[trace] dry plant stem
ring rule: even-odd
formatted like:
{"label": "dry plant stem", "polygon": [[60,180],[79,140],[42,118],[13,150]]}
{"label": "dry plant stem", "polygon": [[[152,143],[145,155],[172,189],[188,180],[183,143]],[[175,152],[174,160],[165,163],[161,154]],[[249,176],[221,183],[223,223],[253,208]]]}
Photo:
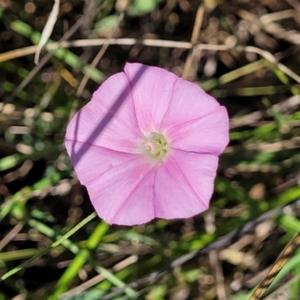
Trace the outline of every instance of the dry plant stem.
{"label": "dry plant stem", "polygon": [[[101,48],[96,56],[93,60],[86,73],[81,81],[77,90],[76,95],[77,97],[81,97],[81,96],[88,81],[90,77],[91,72],[93,69],[101,59],[107,50],[110,44],[108,39],[107,38],[107,42],[103,44]],[[73,102],[71,111],[70,113],[69,120],[72,118],[75,113],[76,109],[78,105],[78,100],[77,100]],[[124,13],[120,13],[118,25],[120,23],[124,17]],[[113,38],[113,36],[115,32],[116,27],[113,31],[110,38]]]}
{"label": "dry plant stem", "polygon": [[[198,64],[198,62],[201,56],[201,49],[198,50],[194,48],[192,48],[189,53],[185,64],[182,76],[183,80],[184,79],[194,80],[193,79],[197,70],[197,67],[191,65],[196,64]],[[193,29],[191,40],[191,44],[195,44],[197,41],[200,34],[205,9],[204,5],[200,5],[197,11]]]}
{"label": "dry plant stem", "polygon": [[43,250],[42,250],[36,254],[26,261],[22,263],[16,267],[7,272],[0,277],[0,282],[1,282],[7,279],[20,271],[25,268],[33,262],[35,261],[42,256],[48,253],[52,249],[56,247],[62,243],[75,233],[77,231],[97,216],[95,212],[88,216],[80,222],[65,234],[62,236],[58,236],[58,237],[55,242],[54,242],[49,246]]}
{"label": "dry plant stem", "polygon": [[[293,207],[299,203],[300,199],[289,202],[288,204],[282,205],[263,214],[257,218],[240,227],[215,241],[200,249],[184,255],[174,260],[167,268],[156,271],[143,278],[133,282],[126,286],[127,287],[137,288],[139,285],[150,284],[154,283],[164,275],[171,271],[175,268],[179,267],[185,263],[200,256],[208,253],[212,250],[227,246],[235,242],[242,237],[247,233],[252,230],[259,224],[273,217],[279,213],[282,212],[285,207]],[[102,298],[103,300],[111,298],[120,294],[124,291],[125,287],[124,288],[117,289],[113,292],[107,295]]]}
{"label": "dry plant stem", "polygon": [[286,2],[287,2],[292,6],[299,12],[300,12],[300,3],[296,0],[286,0]]}
{"label": "dry plant stem", "polygon": [[[209,252],[209,256],[210,264],[211,264],[215,279],[217,296],[219,300],[226,300],[226,292],[224,284],[224,279],[222,267],[219,260],[218,253],[216,249],[214,249]],[[212,212],[208,212],[204,215],[205,225],[207,233],[212,234],[215,232],[215,217],[213,213]]]}
{"label": "dry plant stem", "polygon": [[219,259],[217,250],[211,250],[209,254],[210,263],[214,266],[214,274],[216,281],[216,287],[217,295],[219,300],[227,300],[226,293],[224,282],[223,270]]}
{"label": "dry plant stem", "polygon": [[[275,65],[279,69],[284,73],[291,77],[292,78],[297,82],[300,83],[300,76],[299,76],[291,70],[277,60],[276,57],[269,52],[256,47],[250,46],[245,46],[247,47],[243,47],[245,52],[250,52],[258,54]],[[237,49],[239,48],[241,47],[237,47]]]}
{"label": "dry plant stem", "polygon": [[38,47],[36,51],[34,59],[34,63],[37,65],[39,63],[39,59],[40,53],[43,47],[46,43],[51,35],[59,13],[60,1],[61,0],[54,0],[54,4],[51,12],[45,25],[39,42]]}
{"label": "dry plant stem", "polygon": [[257,150],[261,152],[269,152],[269,153],[281,151],[284,149],[294,149],[299,148],[300,142],[300,137],[295,137],[288,140],[285,140],[272,143],[264,143],[254,144],[250,144],[245,147],[248,150]]}
{"label": "dry plant stem", "polygon": [[[76,96],[79,97],[81,96],[86,85],[89,79],[89,76],[91,72],[96,66],[97,64],[101,59],[107,50],[110,44],[108,41],[105,44],[104,43],[96,56],[93,60],[85,75],[81,81],[76,93]],[[112,31],[110,38],[113,38],[117,28],[123,19],[124,17],[124,12],[121,12],[119,16],[118,24]]]}
{"label": "dry plant stem", "polygon": [[290,242],[284,249],[275,262],[267,275],[263,280],[258,286],[250,297],[249,300],[258,300],[262,299],[262,297],[267,289],[284,266],[289,259],[293,254],[300,244],[300,230],[298,233]]}
{"label": "dry plant stem", "polygon": [[14,226],[10,232],[6,234],[2,240],[0,242],[0,250],[1,250],[16,236],[22,229],[24,225],[22,223],[18,223],[18,224]]}
{"label": "dry plant stem", "polygon": [[294,283],[300,280],[300,274],[298,274],[298,275],[290,279],[289,281],[282,285],[277,289],[273,292],[266,296],[264,300],[269,300],[280,299],[275,296],[289,287]]}
{"label": "dry plant stem", "polygon": [[[109,42],[105,43],[104,43],[96,56],[93,60],[86,73],[81,81],[77,90],[76,95],[77,97],[81,97],[81,96],[88,81],[90,77],[91,71],[92,73],[93,68],[95,68],[97,64],[101,59],[107,50],[110,44]],[[69,120],[72,118],[75,113],[76,109],[78,105],[78,100],[77,100],[73,102],[72,107],[69,118]],[[124,12],[120,12],[118,24],[112,32],[110,38],[114,38],[113,37],[117,28],[124,17]]]}
{"label": "dry plant stem", "polygon": [[259,20],[265,25],[269,23],[271,23],[275,21],[278,21],[286,19],[291,18],[295,15],[295,10],[293,9],[288,9],[288,10],[266,14],[260,17]]}
{"label": "dry plant stem", "polygon": [[300,34],[292,30],[288,31],[283,28],[280,24],[273,22],[276,21],[291,18],[296,16],[299,12],[292,9],[284,10],[286,11],[275,12],[263,15],[259,18],[255,15],[247,11],[242,9],[237,10],[233,10],[230,8],[236,14],[245,20],[254,24],[259,28],[254,30],[253,34],[256,34],[260,30],[262,30],[269,34],[273,35],[275,37],[280,40],[285,40],[295,45],[299,45],[300,41]]}
{"label": "dry plant stem", "polygon": [[297,107],[300,103],[300,95],[295,95],[280,103],[273,105],[272,108],[265,111],[256,111],[246,115],[239,117],[235,117],[231,119],[230,128],[232,129],[247,125],[250,125],[260,120],[264,115],[271,116],[272,116],[273,112],[274,111],[282,113],[284,113],[290,109],[293,109]]}
{"label": "dry plant stem", "polygon": [[[63,297],[71,297],[77,294],[81,293],[90,288],[101,282],[106,278],[103,274],[99,274],[85,282],[80,285],[79,285],[74,288],[63,294]],[[138,258],[135,254],[131,256],[126,258],[120,262],[113,266],[112,271],[115,272],[119,271],[137,262]]]}
{"label": "dry plant stem", "polygon": [[108,48],[109,44],[110,43],[107,43],[103,45],[96,56],[93,60],[86,73],[82,79],[76,92],[76,96],[79,97],[81,96],[88,81],[89,80],[92,69],[94,68],[103,56]]}
{"label": "dry plant stem", "polygon": [[[27,86],[27,85],[33,78],[42,68],[49,60],[53,55],[55,49],[52,49],[40,62],[38,65],[34,67],[34,68],[26,78],[20,83],[16,89],[12,94],[7,100],[6,102],[10,102],[19,92]],[[64,41],[68,39],[79,29],[82,24],[83,20],[82,16],[63,36],[60,41]],[[34,48],[36,49],[39,47],[37,46]]]}
{"label": "dry plant stem", "polygon": [[[255,53],[263,57],[268,61],[272,63],[279,69],[298,83],[300,83],[300,76],[288,68],[277,60],[276,57],[269,52],[256,47],[250,46],[233,46],[224,44],[222,45],[200,44],[193,45],[192,43],[186,42],[180,42],[165,40],[157,40],[149,39],[141,40],[129,38],[123,39],[102,39],[84,40],[66,41],[55,43],[50,44],[45,47],[48,51],[53,51],[60,47],[66,48],[73,47],[77,47],[98,46],[107,43],[115,45],[131,45],[140,44],[152,47],[166,47],[175,48],[190,49],[194,47],[198,50],[219,51],[227,51],[232,50],[244,52]],[[8,52],[4,54],[6,58],[9,57],[17,57],[16,54],[20,54],[20,51],[12,53],[11,51],[8,56]],[[24,86],[23,81],[21,89],[21,84],[16,91],[19,92]],[[0,62],[4,62],[3,57],[0,53]],[[25,80],[27,85],[27,79],[29,76]],[[15,92],[11,98],[16,94]],[[28,54],[28,51],[25,52]]]}

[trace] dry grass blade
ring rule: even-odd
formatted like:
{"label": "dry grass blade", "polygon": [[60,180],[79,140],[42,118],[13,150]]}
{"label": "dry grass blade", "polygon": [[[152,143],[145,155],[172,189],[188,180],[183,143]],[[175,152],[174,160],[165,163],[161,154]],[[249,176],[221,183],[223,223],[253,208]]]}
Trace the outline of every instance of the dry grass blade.
{"label": "dry grass blade", "polygon": [[55,0],[52,10],[49,16],[45,26],[43,30],[42,35],[35,53],[34,61],[36,65],[39,63],[39,58],[41,50],[48,40],[52,32],[58,16],[59,12],[60,0]]}
{"label": "dry grass blade", "polygon": [[[197,60],[196,64],[198,64],[198,62],[201,56],[201,50],[197,50],[194,48],[192,48],[189,54],[185,64],[182,76],[182,78],[187,79],[193,79],[197,68],[192,68],[192,65],[195,60]],[[196,43],[200,33],[205,9],[204,5],[200,5],[198,8],[196,15],[195,21],[192,34],[191,41],[192,44]]]}
{"label": "dry grass blade", "polygon": [[[28,76],[23,79],[23,80],[17,87],[11,95],[7,98],[6,97],[6,102],[11,102],[14,97],[22,90],[27,86],[27,85],[41,69],[42,69],[52,56],[55,50],[54,48],[52,51],[51,51],[44,57],[43,58],[39,64],[32,69]],[[62,36],[61,41],[64,41],[69,38],[79,29],[82,24],[83,20],[83,18],[81,18]]]}
{"label": "dry grass blade", "polygon": [[290,242],[285,248],[271,268],[269,272],[262,282],[260,283],[253,293],[249,299],[250,300],[258,300],[262,299],[262,297],[267,289],[281,270],[297,248],[300,244],[300,232],[297,233],[297,234]]}

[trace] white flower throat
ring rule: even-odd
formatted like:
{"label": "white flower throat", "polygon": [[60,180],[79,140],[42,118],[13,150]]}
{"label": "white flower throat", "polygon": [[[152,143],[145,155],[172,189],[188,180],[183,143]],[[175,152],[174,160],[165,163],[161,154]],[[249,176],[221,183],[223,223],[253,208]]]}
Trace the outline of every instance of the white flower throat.
{"label": "white flower throat", "polygon": [[152,132],[150,134],[143,145],[145,152],[148,157],[157,161],[160,161],[165,157],[169,150],[169,144],[166,138],[162,135],[158,133]]}

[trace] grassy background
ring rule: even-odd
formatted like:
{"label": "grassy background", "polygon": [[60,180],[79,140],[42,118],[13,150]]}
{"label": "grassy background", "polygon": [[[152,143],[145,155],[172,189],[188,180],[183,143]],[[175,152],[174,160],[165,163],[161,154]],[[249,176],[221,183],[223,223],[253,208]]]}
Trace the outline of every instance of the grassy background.
{"label": "grassy background", "polygon": [[[0,300],[45,299],[149,299],[208,299],[247,299],[253,289],[262,279],[283,248],[300,229],[299,147],[300,143],[300,78],[297,74],[300,69],[300,2],[296,0],[233,0],[229,1],[215,0],[198,1],[194,0],[89,0],[61,0],[58,18],[46,47],[42,50],[39,65],[34,65],[34,54],[53,5],[52,1],[40,0],[28,1],[0,0],[0,247]],[[156,220],[144,226],[127,227],[109,226],[95,216],[85,190],[78,182],[63,146],[64,132],[70,117],[91,98],[92,93],[106,77],[121,70],[127,60],[162,67],[200,85],[227,107],[231,120],[231,141],[221,158],[210,210],[194,218],[174,221]],[[296,251],[271,287],[267,299],[300,299],[300,252]]]}

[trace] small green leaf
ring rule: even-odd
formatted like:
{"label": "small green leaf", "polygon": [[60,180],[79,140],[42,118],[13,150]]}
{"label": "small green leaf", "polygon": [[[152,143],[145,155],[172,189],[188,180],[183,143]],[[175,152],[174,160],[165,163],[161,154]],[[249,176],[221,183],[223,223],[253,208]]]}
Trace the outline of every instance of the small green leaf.
{"label": "small green leaf", "polygon": [[142,15],[147,14],[153,11],[157,5],[160,1],[161,0],[135,0],[132,5],[129,6],[127,10],[128,15],[132,15],[133,16],[138,15]]}
{"label": "small green leaf", "polygon": [[12,155],[5,157],[1,159],[0,160],[0,171],[4,171],[11,168],[15,167],[20,161],[20,156],[16,154]]}

